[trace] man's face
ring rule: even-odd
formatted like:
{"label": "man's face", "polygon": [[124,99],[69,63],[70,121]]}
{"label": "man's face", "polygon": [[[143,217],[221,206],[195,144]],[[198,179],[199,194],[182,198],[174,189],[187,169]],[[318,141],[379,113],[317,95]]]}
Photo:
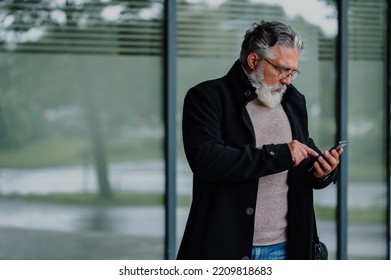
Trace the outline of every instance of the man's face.
{"label": "man's face", "polygon": [[275,47],[275,52],[276,56],[272,59],[260,61],[254,64],[254,69],[249,75],[252,84],[256,89],[259,100],[266,106],[272,108],[280,104],[284,93],[287,87],[292,81],[291,74],[296,68],[298,63],[299,53],[298,51],[279,46],[280,47]]}
{"label": "man's face", "polygon": [[280,84],[289,85],[292,81],[291,75],[292,71],[297,69],[299,56],[300,54],[298,50],[284,47],[282,46],[278,46],[274,48],[275,57],[264,60],[260,63],[258,63],[258,67],[262,67],[264,76],[264,80],[263,81],[265,84],[272,85]]}

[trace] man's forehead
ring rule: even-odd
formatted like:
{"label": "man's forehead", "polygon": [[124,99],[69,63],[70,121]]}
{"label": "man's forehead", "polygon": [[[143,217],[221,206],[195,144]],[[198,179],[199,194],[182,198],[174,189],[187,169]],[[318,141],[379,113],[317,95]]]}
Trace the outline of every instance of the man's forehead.
{"label": "man's forehead", "polygon": [[279,45],[274,47],[273,48],[274,58],[274,62],[280,66],[287,67],[285,68],[293,69],[297,68],[298,64],[298,60],[300,55],[300,51],[295,48],[291,48]]}

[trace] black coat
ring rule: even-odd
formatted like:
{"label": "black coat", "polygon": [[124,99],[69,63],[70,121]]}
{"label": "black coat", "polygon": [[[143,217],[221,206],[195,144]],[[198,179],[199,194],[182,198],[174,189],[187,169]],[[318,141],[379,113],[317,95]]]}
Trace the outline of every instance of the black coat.
{"label": "black coat", "polygon": [[[187,224],[177,258],[182,259],[250,259],[253,238],[255,210],[257,197],[258,180],[266,175],[288,170],[288,259],[309,259],[311,254],[313,207],[313,188],[323,188],[333,181],[334,174],[324,181],[315,179],[312,174],[306,173],[311,163],[306,159],[298,167],[293,167],[292,158],[287,144],[266,145],[261,148],[256,148],[254,130],[245,106],[257,96],[239,62],[237,60],[227,75],[219,79],[204,82],[190,89],[185,98],[183,112],[183,139],[186,157],[193,173],[193,198]],[[305,97],[290,84],[281,102],[290,122],[293,138],[311,147],[320,153],[308,133],[308,121]]]}

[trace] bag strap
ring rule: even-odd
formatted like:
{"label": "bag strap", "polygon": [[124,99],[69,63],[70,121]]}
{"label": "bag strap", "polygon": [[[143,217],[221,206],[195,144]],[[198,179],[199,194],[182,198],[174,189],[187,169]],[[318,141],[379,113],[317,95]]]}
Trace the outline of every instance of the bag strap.
{"label": "bag strap", "polygon": [[316,219],[315,215],[315,211],[313,208],[313,241],[317,243],[319,243],[319,239],[317,230]]}

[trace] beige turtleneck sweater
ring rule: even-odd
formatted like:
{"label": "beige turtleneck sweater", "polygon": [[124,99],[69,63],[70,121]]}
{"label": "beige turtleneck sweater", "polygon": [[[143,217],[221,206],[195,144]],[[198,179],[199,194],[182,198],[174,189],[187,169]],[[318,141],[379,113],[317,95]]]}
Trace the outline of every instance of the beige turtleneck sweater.
{"label": "beige turtleneck sweater", "polygon": [[[286,231],[287,223],[287,194],[288,190],[287,181],[287,170],[282,172],[262,177],[259,180],[257,200],[255,216],[255,223],[253,245],[256,246],[270,245],[286,241],[287,237]],[[292,140],[292,136],[290,124],[285,112],[281,104],[274,108],[270,108],[263,106],[259,100],[256,99],[248,103],[246,107],[252,122],[254,128],[256,139],[256,146],[259,148],[266,144],[276,144],[287,143]]]}

